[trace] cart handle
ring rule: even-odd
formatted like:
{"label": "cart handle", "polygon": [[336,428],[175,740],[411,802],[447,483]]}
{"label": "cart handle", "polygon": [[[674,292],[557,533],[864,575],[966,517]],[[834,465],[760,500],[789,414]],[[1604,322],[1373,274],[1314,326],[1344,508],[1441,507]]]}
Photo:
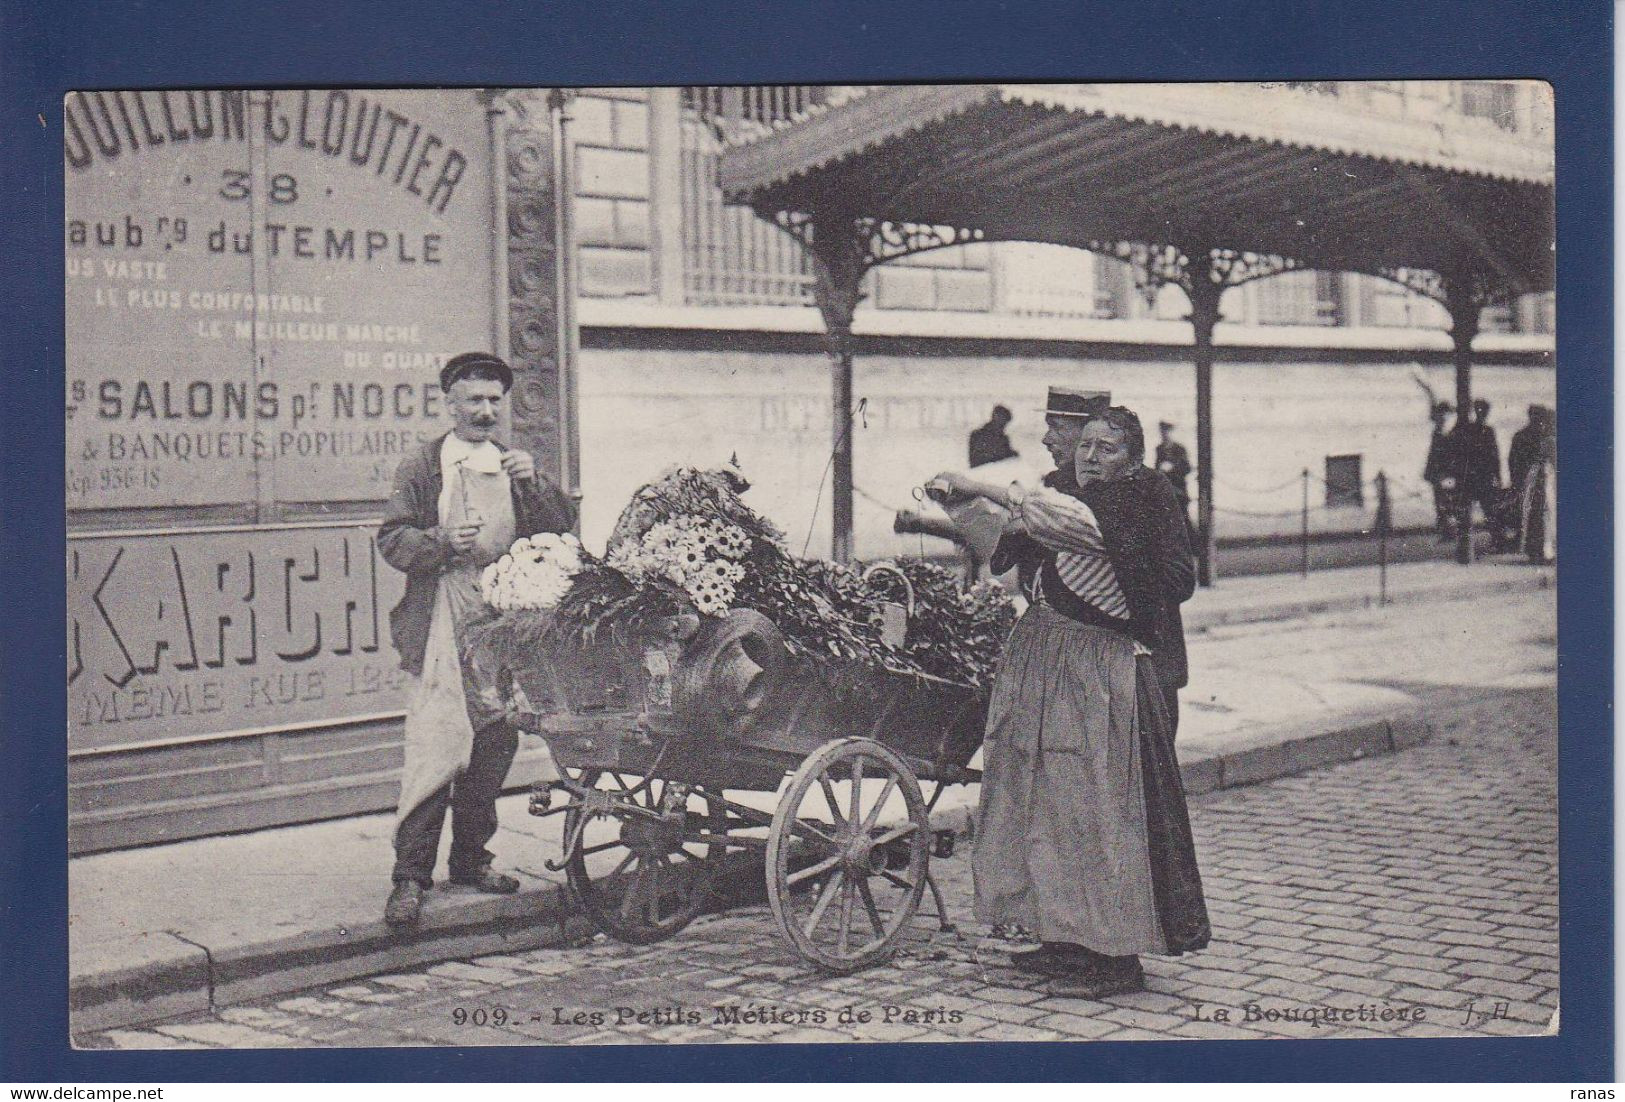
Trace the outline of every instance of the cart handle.
{"label": "cart handle", "polygon": [[875,574],[882,572],[894,575],[902,582],[907,597],[906,614],[911,620],[915,613],[916,597],[914,588],[908,576],[896,565],[886,562],[880,562],[872,565],[865,570],[861,577],[866,584]]}

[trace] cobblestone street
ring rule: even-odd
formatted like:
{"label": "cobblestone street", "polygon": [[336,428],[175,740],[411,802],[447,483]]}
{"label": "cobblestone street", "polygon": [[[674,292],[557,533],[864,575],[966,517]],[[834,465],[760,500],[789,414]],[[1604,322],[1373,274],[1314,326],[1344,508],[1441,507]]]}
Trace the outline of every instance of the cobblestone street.
{"label": "cobblestone street", "polygon": [[937,931],[927,896],[915,936],[892,963],[849,977],[823,977],[809,970],[777,940],[765,905],[700,919],[672,940],[647,948],[609,942],[446,963],[138,1029],[114,1030],[78,1039],[88,1047],[230,1047],[1010,1040],[1528,1035],[1554,1028],[1558,986],[1555,691],[1546,689],[1431,689],[1427,693],[1435,737],[1423,747],[1193,799],[1192,814],[1214,928],[1209,949],[1180,959],[1146,958],[1147,991],[1094,1002],[1051,996],[1044,981],[1014,970],[971,923],[968,848],[933,864],[958,930]]}

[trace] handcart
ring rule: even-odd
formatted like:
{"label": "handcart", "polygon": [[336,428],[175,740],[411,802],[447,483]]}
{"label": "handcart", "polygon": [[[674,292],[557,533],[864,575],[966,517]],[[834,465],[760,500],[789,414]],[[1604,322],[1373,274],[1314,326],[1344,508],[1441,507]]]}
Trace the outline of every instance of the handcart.
{"label": "handcart", "polygon": [[[974,688],[919,674],[883,670],[836,689],[790,656],[775,624],[758,612],[736,609],[719,618],[678,616],[641,635],[555,649],[509,675],[519,728],[544,737],[560,774],[532,791],[531,814],[564,816],[562,856],[547,867],[565,870],[572,893],[600,930],[621,941],[646,945],[674,935],[699,915],[746,899],[741,880],[765,874],[766,898],[781,937],[801,958],[828,972],[847,973],[889,959],[904,937],[928,887],[944,929],[946,910],[928,865],[934,849],[951,854],[952,835],[934,838],[929,816],[946,785],[978,781],[981,773],[967,766],[982,742],[986,701]],[[741,800],[741,794],[781,791],[773,811],[768,800]]]}

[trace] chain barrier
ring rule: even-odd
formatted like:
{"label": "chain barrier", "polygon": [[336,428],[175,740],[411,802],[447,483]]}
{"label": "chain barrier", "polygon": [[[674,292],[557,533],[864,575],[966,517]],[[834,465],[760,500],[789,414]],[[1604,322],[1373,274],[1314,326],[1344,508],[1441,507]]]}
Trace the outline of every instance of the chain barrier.
{"label": "chain barrier", "polygon": [[[1265,487],[1255,487],[1245,486],[1215,477],[1213,481],[1216,486],[1239,493],[1261,496],[1300,486],[1303,476],[1297,475],[1288,480],[1277,485]],[[1313,479],[1318,477],[1310,475]]]}
{"label": "chain barrier", "polygon": [[883,510],[894,513],[905,511],[903,507],[898,507],[883,500],[854,483],[853,490],[856,495],[871,504]]}

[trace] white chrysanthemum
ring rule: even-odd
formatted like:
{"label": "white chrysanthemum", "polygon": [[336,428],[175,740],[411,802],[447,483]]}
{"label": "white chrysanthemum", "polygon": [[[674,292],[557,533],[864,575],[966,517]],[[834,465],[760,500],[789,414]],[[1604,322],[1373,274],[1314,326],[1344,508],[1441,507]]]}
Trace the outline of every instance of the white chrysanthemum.
{"label": "white chrysanthemum", "polygon": [[570,543],[553,534],[544,533],[534,537],[523,537],[514,543],[507,554],[485,568],[480,574],[480,592],[487,603],[500,610],[552,608],[568,593],[572,579],[582,568],[579,542]]}

